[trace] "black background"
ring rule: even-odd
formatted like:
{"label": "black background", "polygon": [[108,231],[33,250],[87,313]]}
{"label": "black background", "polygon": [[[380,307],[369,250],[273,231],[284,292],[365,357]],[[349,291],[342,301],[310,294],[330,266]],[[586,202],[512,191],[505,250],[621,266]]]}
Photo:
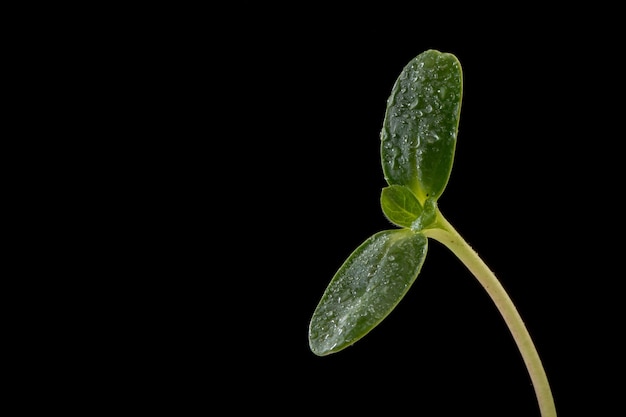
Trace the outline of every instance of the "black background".
{"label": "black background", "polygon": [[609,408],[617,389],[610,374],[618,369],[621,306],[614,285],[624,274],[616,267],[621,243],[616,243],[620,212],[614,194],[620,194],[618,152],[622,138],[622,69],[610,27],[591,40],[585,27],[574,23],[554,31],[555,17],[532,17],[514,25],[514,12],[503,13],[498,19],[457,28],[442,10],[425,26],[423,17],[393,13],[368,22],[353,13],[290,12],[287,18],[261,18],[248,25],[233,16],[197,15],[189,11],[157,20],[136,14],[121,32],[110,30],[89,46],[103,83],[94,87],[102,97],[113,100],[95,129],[116,143],[105,150],[107,172],[98,182],[107,214],[98,227],[118,242],[103,254],[114,279],[101,290],[116,300],[98,320],[107,354],[99,364],[103,373],[113,375],[124,398],[162,409],[267,413],[343,415],[376,411],[380,414],[514,416],[539,416],[534,393],[518,350],[491,300],[454,255],[433,240],[420,276],[401,303],[379,326],[352,347],[328,357],[315,357],[308,348],[307,323],[325,288],[339,266],[362,241],[377,231],[392,228],[379,209],[380,189],[385,186],[380,163],[379,138],[387,98],[400,71],[415,56],[429,48],[455,54],[463,67],[464,91],[455,163],[439,208],[500,279],[524,319],[544,363],[560,417]]}

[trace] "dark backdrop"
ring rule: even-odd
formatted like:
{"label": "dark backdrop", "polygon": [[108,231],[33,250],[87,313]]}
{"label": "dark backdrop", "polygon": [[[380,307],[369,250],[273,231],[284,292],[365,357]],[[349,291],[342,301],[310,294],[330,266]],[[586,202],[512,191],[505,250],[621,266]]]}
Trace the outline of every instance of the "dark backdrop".
{"label": "dark backdrop", "polygon": [[329,280],[351,251],[374,232],[391,228],[379,207],[380,189],[385,186],[380,163],[379,138],[387,98],[400,71],[416,55],[431,48],[456,54],[463,68],[464,90],[456,156],[450,181],[439,203],[440,209],[498,276],[522,315],[543,360],[560,415],[603,415],[578,412],[608,405],[616,390],[606,377],[620,365],[613,353],[619,351],[615,318],[622,315],[614,284],[624,275],[614,262],[618,247],[605,237],[618,238],[619,217],[612,195],[619,192],[617,155],[621,139],[621,73],[618,56],[608,43],[592,42],[578,26],[552,31],[552,18],[528,20],[513,26],[509,13],[484,27],[477,22],[464,29],[431,30],[410,19],[382,19],[374,25],[362,23],[355,14],[260,20],[254,25],[218,25],[219,13],[207,21],[189,17],[146,22],[150,27],[119,41],[124,55],[110,51],[125,92],[116,105],[129,111],[133,124],[120,148],[130,172],[118,177],[121,188],[108,191],[120,201],[115,212],[129,227],[119,245],[131,247],[124,260],[133,259],[132,278],[121,285],[127,313],[109,331],[121,340],[111,360],[121,385],[136,389],[136,401],[179,411],[189,407],[212,413],[221,406],[234,413],[349,415],[379,410],[378,414],[514,416],[538,416],[534,394],[520,355],[496,309],[475,279],[448,250],[432,240],[423,270],[405,298],[383,322],[356,345],[329,357],[317,357],[308,350],[307,323]]}

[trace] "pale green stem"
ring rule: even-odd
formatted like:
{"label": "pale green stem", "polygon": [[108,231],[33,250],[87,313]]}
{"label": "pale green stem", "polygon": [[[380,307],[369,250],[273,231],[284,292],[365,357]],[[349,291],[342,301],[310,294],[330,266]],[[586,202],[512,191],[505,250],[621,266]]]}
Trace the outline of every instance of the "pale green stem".
{"label": "pale green stem", "polygon": [[487,292],[500,312],[518,347],[531,379],[536,395],[542,417],[556,417],[556,411],[553,398],[546,374],[536,348],[524,323],[514,304],[495,275],[472,248],[448,221],[438,211],[437,227],[423,231],[425,235],[436,240],[451,250],[474,275]]}

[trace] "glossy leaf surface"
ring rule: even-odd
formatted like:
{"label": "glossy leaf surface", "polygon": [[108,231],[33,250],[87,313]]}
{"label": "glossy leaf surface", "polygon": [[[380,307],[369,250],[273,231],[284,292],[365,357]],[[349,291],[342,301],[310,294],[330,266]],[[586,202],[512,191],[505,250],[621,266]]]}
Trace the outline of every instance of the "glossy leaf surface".
{"label": "glossy leaf surface", "polygon": [[461,107],[462,91],[462,72],[460,63],[454,55],[433,50],[427,50],[411,60],[403,69],[393,87],[389,98],[381,132],[381,161],[386,180],[390,185],[395,184],[407,186],[411,189],[422,203],[429,197],[436,199],[442,194],[448,181],[453,162]]}
{"label": "glossy leaf surface", "polygon": [[422,267],[427,251],[428,240],[424,235],[405,228],[378,232],[366,240],[353,252],[339,269],[328,286],[314,312],[309,325],[309,342],[312,352],[321,357],[341,350],[353,344],[369,332],[387,316],[406,294]]}
{"label": "glossy leaf surface", "polygon": [[408,187],[397,185],[393,185],[383,188],[381,194],[381,207],[388,220],[400,227],[411,227],[414,222],[422,214],[422,206],[413,193]]}

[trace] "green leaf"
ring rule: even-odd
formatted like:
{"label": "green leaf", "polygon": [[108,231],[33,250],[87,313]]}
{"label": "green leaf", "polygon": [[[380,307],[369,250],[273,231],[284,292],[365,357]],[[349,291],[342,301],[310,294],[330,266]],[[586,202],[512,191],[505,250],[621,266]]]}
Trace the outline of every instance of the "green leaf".
{"label": "green leaf", "polygon": [[370,237],[355,250],[338,270],[326,289],[312,316],[309,326],[309,344],[313,353],[322,356],[337,352],[353,344],[364,336],[382,321],[395,307],[405,295],[421,270],[427,251],[428,240],[423,234],[414,232],[409,229],[398,229],[378,232]]}
{"label": "green leaf", "polygon": [[391,185],[396,184],[409,187],[423,204],[428,197],[436,199],[442,194],[448,182],[454,158],[462,98],[462,72],[460,63],[454,55],[433,50],[427,50],[411,60],[403,69],[393,87],[389,98],[381,132],[381,160],[386,181]]}
{"label": "green leaf", "polygon": [[422,211],[420,215],[410,226],[413,231],[418,232],[435,226],[438,219],[438,210],[437,201],[433,198],[427,198],[424,204]]}
{"label": "green leaf", "polygon": [[392,223],[400,227],[411,227],[414,221],[419,217],[423,210],[421,205],[411,190],[405,186],[397,185],[393,185],[383,188],[381,194],[381,206],[384,214]]}

